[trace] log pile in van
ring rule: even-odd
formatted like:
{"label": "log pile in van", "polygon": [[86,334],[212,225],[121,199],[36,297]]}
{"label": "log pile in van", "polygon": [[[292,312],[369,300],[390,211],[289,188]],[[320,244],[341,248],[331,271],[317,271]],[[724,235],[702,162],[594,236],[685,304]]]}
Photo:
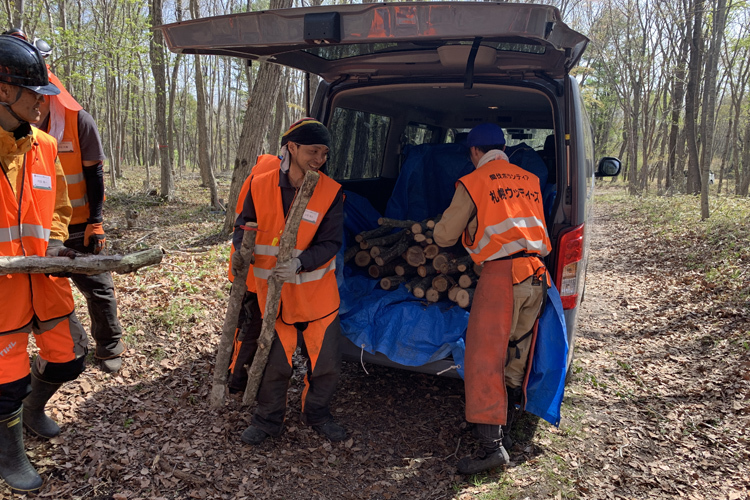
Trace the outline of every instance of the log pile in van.
{"label": "log pile in van", "polygon": [[377,228],[359,233],[355,238],[356,243],[346,250],[344,258],[347,263],[353,262],[359,268],[366,269],[369,276],[379,280],[381,288],[388,291],[397,289],[402,284],[417,298],[433,303],[447,299],[466,309],[470,308],[481,266],[475,265],[470,256],[461,249],[452,248],[448,251],[439,247],[433,240],[433,230],[440,216],[421,221],[399,220],[381,217]]}

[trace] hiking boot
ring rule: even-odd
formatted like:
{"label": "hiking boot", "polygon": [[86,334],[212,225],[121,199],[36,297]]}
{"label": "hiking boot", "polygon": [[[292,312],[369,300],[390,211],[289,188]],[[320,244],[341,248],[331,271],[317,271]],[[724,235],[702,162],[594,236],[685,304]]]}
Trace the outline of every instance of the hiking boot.
{"label": "hiking boot", "polygon": [[322,424],[312,426],[314,430],[328,439],[333,442],[339,442],[345,440],[347,436],[346,431],[343,427],[332,420],[328,420],[328,421]]}
{"label": "hiking boot", "polygon": [[255,426],[251,425],[245,429],[241,436],[241,439],[244,443],[252,445],[259,445],[267,439],[270,435],[261,429]]}
{"label": "hiking boot", "polygon": [[104,359],[98,360],[99,365],[101,370],[105,373],[109,373],[113,374],[119,372],[122,366],[122,357],[114,357],[116,358]]}
{"label": "hiking boot", "polygon": [[475,474],[508,464],[509,462],[509,456],[503,445],[498,448],[493,450],[485,448],[480,448],[478,452],[472,457],[465,457],[458,462],[457,467],[459,473],[467,475]]}

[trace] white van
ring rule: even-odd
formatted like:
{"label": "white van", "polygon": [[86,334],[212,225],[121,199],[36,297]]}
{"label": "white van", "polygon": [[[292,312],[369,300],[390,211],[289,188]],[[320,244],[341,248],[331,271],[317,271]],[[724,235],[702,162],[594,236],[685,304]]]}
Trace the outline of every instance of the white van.
{"label": "white van", "polygon": [[[417,175],[405,180],[404,173],[417,151],[440,158],[456,153],[464,136],[475,124],[493,122],[504,128],[509,147],[543,164],[545,203],[553,249],[546,262],[560,294],[570,346],[567,365],[572,359],[577,314],[583,290],[586,270],[592,196],[596,177],[619,175],[620,161],[614,158],[596,159],[592,131],[575,78],[571,75],[589,40],[564,24],[557,8],[547,5],[475,2],[418,2],[326,6],[243,13],[183,22],[161,27],[170,50],[190,54],[214,54],[278,63],[322,77],[309,112],[329,127],[333,140],[327,174],[342,184],[348,194],[347,203],[362,202],[384,216],[395,213],[409,217],[430,205],[438,216],[436,206],[447,206],[461,169],[425,162]],[[424,362],[409,366],[391,348],[358,343],[358,332],[348,331],[345,351],[360,360],[437,374],[454,365],[450,352],[443,351]],[[368,310],[370,325],[381,322],[394,330],[399,344],[421,323],[429,322],[427,330],[436,330],[436,323],[383,308]],[[342,327],[352,312],[351,291],[342,294]],[[414,204],[418,198],[420,205],[394,210],[395,201]],[[426,319],[433,306],[419,306]],[[431,183],[437,178],[439,187],[450,187],[446,194]],[[344,281],[357,273],[347,268]]]}

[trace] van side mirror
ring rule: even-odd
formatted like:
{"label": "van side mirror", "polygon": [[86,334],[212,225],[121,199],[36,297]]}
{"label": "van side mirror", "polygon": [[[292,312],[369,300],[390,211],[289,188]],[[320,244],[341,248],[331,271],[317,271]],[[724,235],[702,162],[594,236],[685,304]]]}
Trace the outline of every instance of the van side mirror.
{"label": "van side mirror", "polygon": [[596,178],[605,177],[611,177],[619,175],[621,168],[621,162],[618,158],[612,157],[604,157],[600,159],[595,176]]}

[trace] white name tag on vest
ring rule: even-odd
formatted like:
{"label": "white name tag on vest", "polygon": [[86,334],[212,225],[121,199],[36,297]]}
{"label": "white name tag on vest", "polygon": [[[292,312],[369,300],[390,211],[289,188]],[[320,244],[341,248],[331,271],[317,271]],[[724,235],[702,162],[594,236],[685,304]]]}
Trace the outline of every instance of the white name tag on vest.
{"label": "white name tag on vest", "polygon": [[58,152],[74,152],[74,149],[72,141],[62,141],[58,143]]}
{"label": "white name tag on vest", "polygon": [[35,189],[51,190],[52,186],[51,177],[47,175],[36,174],[32,174],[32,184]]}
{"label": "white name tag on vest", "polygon": [[302,220],[315,224],[317,223],[319,215],[319,213],[309,209],[306,209],[303,215]]}

